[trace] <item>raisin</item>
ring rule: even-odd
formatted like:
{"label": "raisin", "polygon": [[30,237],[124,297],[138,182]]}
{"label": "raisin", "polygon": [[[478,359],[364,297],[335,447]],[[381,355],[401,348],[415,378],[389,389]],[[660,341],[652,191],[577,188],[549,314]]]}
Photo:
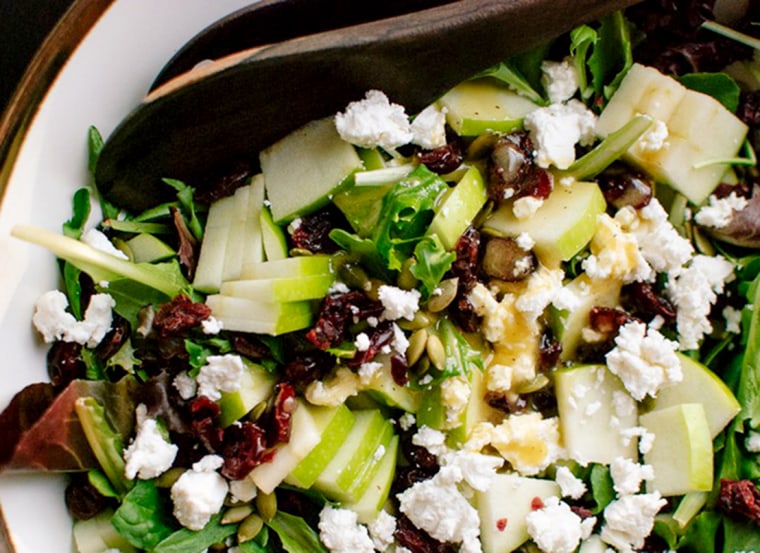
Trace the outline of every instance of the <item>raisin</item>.
{"label": "raisin", "polygon": [[333,253],[339,248],[329,237],[329,232],[335,228],[345,228],[347,224],[343,215],[337,208],[331,205],[317,212],[301,217],[300,222],[291,235],[290,239],[294,248],[305,250],[314,253]]}
{"label": "raisin", "polygon": [[396,352],[390,357],[391,367],[391,375],[395,384],[402,387],[406,385],[409,379],[408,374],[408,365],[406,357]]}
{"label": "raisin", "polygon": [[543,372],[547,372],[558,364],[560,355],[562,351],[562,344],[553,336],[551,332],[547,331],[542,334],[540,341],[539,358],[539,371]]}
{"label": "raisin", "polygon": [[441,175],[450,173],[458,168],[462,162],[463,156],[461,144],[456,140],[450,142],[443,146],[432,150],[424,150],[417,153],[418,160],[434,173]]}
{"label": "raisin", "polygon": [[180,294],[174,298],[168,303],[161,305],[153,320],[153,327],[158,330],[160,337],[165,338],[180,335],[192,329],[200,326],[202,321],[208,318],[211,314],[211,310],[205,303],[199,302],[194,302],[185,295]]}
{"label": "raisin", "polygon": [[120,315],[116,314],[113,319],[111,330],[106,335],[97,347],[95,351],[96,355],[103,361],[107,360],[117,353],[127,341],[130,338],[131,332],[129,321]]}
{"label": "raisin", "polygon": [[294,385],[297,389],[301,390],[307,386],[312,382],[320,379],[328,373],[333,368],[335,364],[334,360],[331,356],[320,351],[315,351],[302,354],[291,360],[284,366],[284,379]]}
{"label": "raisin", "polygon": [[203,185],[196,188],[197,192],[195,196],[198,201],[209,205],[217,200],[227,196],[231,196],[237,189],[248,184],[249,178],[253,173],[253,168],[250,163],[242,161],[237,161],[229,166],[225,171],[211,177]]}
{"label": "raisin", "polygon": [[617,334],[620,327],[634,319],[627,312],[614,308],[601,307],[597,306],[592,308],[589,314],[590,327],[597,332],[608,336]]}
{"label": "raisin", "polygon": [[622,303],[626,307],[636,316],[650,320],[656,316],[660,316],[667,322],[673,321],[676,316],[675,308],[669,300],[657,292],[653,284],[646,282],[634,282],[623,287],[622,292]]}
{"label": "raisin", "polygon": [[469,227],[458,240],[455,246],[456,258],[452,265],[451,272],[453,276],[458,278],[457,294],[450,307],[452,313],[461,327],[468,332],[475,332],[479,327],[480,319],[467,296],[478,280],[481,235],[475,228]]}
{"label": "raisin", "polygon": [[71,381],[85,376],[86,368],[84,361],[80,357],[82,346],[75,342],[70,342],[56,341],[47,352],[47,368],[51,383],[57,390],[65,388]]}
{"label": "raisin", "polygon": [[760,489],[750,480],[737,480],[721,479],[718,501],[719,508],[729,515],[748,520],[760,525]]}

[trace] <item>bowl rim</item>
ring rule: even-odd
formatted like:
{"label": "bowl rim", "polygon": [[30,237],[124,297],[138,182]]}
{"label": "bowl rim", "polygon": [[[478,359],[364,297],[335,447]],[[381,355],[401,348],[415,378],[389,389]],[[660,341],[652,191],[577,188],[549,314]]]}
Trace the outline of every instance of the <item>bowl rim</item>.
{"label": "bowl rim", "polygon": [[26,68],[5,109],[0,115],[0,208],[2,205],[8,183],[26,135],[42,103],[60,72],[78,46],[98,20],[116,0],[74,0],[43,41]]}

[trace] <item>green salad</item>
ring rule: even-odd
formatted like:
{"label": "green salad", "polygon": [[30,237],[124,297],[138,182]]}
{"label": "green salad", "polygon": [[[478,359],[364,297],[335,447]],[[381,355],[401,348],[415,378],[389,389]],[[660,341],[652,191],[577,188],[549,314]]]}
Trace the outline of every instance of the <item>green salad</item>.
{"label": "green salad", "polygon": [[[66,500],[78,553],[436,552],[543,553],[659,551],[760,552],[760,192],[755,149],[760,128],[760,46],[751,12],[731,29],[712,21],[683,22],[694,6],[682,1],[672,11],[647,1],[484,70],[413,115],[377,89],[332,116],[311,122],[262,151],[254,169],[236,167],[223,180],[202,187],[168,178],[159,184],[177,191],[175,200],[136,214],[123,211],[87,187],[79,190],[61,234],[18,225],[12,235],[47,248],[60,260],[62,288],[43,294],[34,306],[33,324],[47,344],[50,381],[21,390],[0,416],[0,469],[67,471]],[[93,127],[89,137],[92,169],[104,141]]]}

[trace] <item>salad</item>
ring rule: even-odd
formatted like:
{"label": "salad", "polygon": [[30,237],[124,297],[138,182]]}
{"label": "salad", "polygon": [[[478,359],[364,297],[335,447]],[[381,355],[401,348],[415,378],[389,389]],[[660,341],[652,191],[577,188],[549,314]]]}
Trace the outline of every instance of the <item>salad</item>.
{"label": "salad", "polygon": [[[759,14],[751,12],[729,30],[684,1],[668,9],[647,1],[482,71],[412,117],[379,90],[371,90],[334,116],[310,123],[260,153],[260,171],[239,167],[205,188],[166,178],[177,199],[140,213],[126,213],[89,187],[78,190],[62,235],[19,225],[12,234],[50,249],[60,260],[62,288],[45,293],[34,305],[33,325],[47,343],[50,382],[27,386],[0,415],[0,468],[68,472],[66,499],[78,552],[453,551],[751,551],[760,547],[760,404],[757,193],[756,131],[760,122],[760,42],[751,36]],[[93,168],[103,141],[94,128],[88,137]],[[91,213],[91,199],[98,201],[101,216]]]}

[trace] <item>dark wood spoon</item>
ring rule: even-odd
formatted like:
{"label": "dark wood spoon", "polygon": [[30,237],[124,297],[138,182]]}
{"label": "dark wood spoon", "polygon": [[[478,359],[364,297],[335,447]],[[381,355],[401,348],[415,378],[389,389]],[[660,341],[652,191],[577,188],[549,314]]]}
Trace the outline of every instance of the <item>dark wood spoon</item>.
{"label": "dark wood spoon", "polygon": [[165,177],[179,178],[202,188],[205,178],[240,161],[256,162],[258,151],[311,120],[331,115],[372,88],[382,89],[392,100],[405,106],[410,114],[419,111],[455,84],[514,53],[529,48],[613,10],[635,3],[631,0],[464,0],[409,14],[307,36],[239,53],[174,79],[150,94],[117,128],[106,142],[96,169],[96,181],[101,194],[116,205],[136,212],[171,198],[172,190],[160,181]]}
{"label": "dark wood spoon", "polygon": [[247,49],[303,36],[405,14],[449,3],[456,0],[378,0],[368,1],[346,0],[263,0],[232,13],[205,28],[185,44],[166,64],[151,86],[151,90],[188,71],[204,60],[213,60]]}

